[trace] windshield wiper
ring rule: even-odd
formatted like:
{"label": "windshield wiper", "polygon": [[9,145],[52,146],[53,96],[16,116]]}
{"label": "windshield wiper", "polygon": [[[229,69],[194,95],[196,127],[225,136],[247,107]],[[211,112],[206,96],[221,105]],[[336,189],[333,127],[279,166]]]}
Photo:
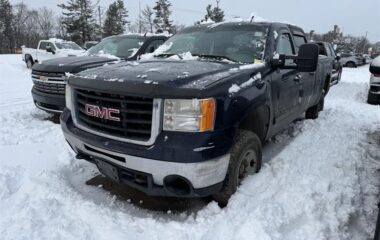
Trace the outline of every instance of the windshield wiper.
{"label": "windshield wiper", "polygon": [[235,63],[239,63],[239,62],[226,56],[220,55],[215,55],[199,54],[193,54],[193,56],[197,56],[201,58],[209,58],[219,60],[227,60]]}
{"label": "windshield wiper", "polygon": [[165,53],[160,54],[154,55],[154,57],[167,57],[176,56],[180,58],[181,59],[183,59],[183,57],[179,54]]}

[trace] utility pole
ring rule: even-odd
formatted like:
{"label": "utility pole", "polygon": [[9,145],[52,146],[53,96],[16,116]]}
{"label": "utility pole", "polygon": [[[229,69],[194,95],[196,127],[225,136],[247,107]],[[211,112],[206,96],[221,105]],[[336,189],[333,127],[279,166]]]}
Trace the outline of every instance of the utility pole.
{"label": "utility pole", "polygon": [[363,54],[365,54],[365,49],[367,44],[366,44],[368,32],[367,30],[366,32],[364,40],[363,49]]}

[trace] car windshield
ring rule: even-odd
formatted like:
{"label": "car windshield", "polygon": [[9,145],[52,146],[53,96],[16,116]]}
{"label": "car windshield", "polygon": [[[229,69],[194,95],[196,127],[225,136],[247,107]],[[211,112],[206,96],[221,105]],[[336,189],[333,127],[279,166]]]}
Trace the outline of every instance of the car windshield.
{"label": "car windshield", "polygon": [[115,56],[119,58],[127,58],[131,57],[136,54],[144,42],[144,38],[136,37],[111,37],[106,39],[105,39],[87,51],[87,55],[93,56],[93,55],[97,56],[102,55],[110,55]]}
{"label": "car windshield", "polygon": [[267,36],[267,27],[262,25],[245,24],[239,25],[225,25],[212,25],[189,28],[175,35],[168,40],[163,47],[165,50],[157,56],[162,56],[179,55],[190,52],[194,56],[198,56],[207,58],[211,58],[219,60],[229,60],[241,63],[252,63],[263,60]]}
{"label": "car windshield", "polygon": [[83,50],[80,46],[73,42],[56,42],[55,45],[56,45],[58,49],[62,49],[77,50]]}

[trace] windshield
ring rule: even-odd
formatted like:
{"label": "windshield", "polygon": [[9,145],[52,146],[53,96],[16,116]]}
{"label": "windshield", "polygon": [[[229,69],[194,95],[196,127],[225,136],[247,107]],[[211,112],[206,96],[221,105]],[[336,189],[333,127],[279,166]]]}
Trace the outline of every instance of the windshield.
{"label": "windshield", "polygon": [[144,42],[144,38],[120,37],[113,37],[105,39],[95,46],[88,50],[87,55],[112,55],[121,58],[127,58],[131,57],[137,53],[137,52],[143,44]]}
{"label": "windshield", "polygon": [[213,27],[213,25],[208,26],[204,26],[200,28],[191,28],[175,35],[166,42],[167,49],[158,56],[171,55],[176,55],[190,52],[193,56],[197,56],[209,58],[215,58],[226,59],[242,63],[252,63],[263,60],[267,34],[267,26],[253,25],[220,25]]}
{"label": "windshield", "polygon": [[56,45],[58,49],[62,49],[79,50],[83,50],[80,46],[73,42],[55,42],[55,46]]}

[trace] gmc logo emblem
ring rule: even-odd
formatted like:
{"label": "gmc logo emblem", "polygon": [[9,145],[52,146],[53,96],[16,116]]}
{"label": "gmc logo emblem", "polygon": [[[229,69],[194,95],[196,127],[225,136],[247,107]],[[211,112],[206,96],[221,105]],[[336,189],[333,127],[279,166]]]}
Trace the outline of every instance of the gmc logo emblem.
{"label": "gmc logo emblem", "polygon": [[113,121],[120,122],[120,118],[115,116],[114,114],[120,114],[120,110],[118,109],[109,108],[96,106],[97,105],[86,104],[85,107],[85,111],[86,115],[93,117],[109,120]]}

